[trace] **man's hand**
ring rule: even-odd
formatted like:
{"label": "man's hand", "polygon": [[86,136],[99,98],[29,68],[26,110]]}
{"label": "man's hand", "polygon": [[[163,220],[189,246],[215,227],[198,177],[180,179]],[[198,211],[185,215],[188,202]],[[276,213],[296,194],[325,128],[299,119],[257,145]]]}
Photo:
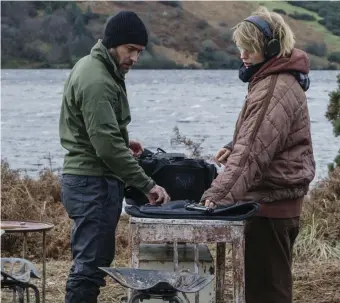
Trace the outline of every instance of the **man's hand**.
{"label": "man's hand", "polygon": [[140,156],[144,150],[144,149],[141,144],[141,143],[138,142],[133,140],[130,140],[129,143],[129,149],[130,149],[133,156],[136,157]]}
{"label": "man's hand", "polygon": [[215,157],[215,160],[218,166],[225,165],[229,156],[231,153],[231,151],[229,149],[225,148],[221,148],[217,153]]}
{"label": "man's hand", "polygon": [[170,198],[166,191],[163,187],[156,185],[155,185],[147,195],[148,199],[150,204],[154,204],[161,203],[161,202],[166,203],[170,201]]}

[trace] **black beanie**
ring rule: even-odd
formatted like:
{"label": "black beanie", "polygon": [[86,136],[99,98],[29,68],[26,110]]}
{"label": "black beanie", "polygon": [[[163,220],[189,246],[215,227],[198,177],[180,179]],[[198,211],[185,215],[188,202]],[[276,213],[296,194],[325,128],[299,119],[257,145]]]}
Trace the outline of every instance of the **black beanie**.
{"label": "black beanie", "polygon": [[139,45],[146,46],[148,41],[148,36],[146,28],[142,20],[138,16],[137,14],[131,11],[122,11],[117,14],[109,19],[104,32],[104,37],[102,40],[103,45],[108,49],[121,45],[130,43]]}

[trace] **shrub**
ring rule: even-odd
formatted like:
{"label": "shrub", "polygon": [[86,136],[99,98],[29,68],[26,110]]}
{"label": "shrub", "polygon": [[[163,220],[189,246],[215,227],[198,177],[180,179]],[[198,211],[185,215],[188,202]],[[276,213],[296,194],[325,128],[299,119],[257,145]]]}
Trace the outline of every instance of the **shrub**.
{"label": "shrub", "polygon": [[196,26],[198,29],[202,29],[202,30],[207,28],[209,25],[207,21],[205,20],[199,20],[196,25]]}
{"label": "shrub", "polygon": [[225,42],[231,42],[232,40],[232,34],[231,30],[224,30],[221,34],[221,39]]}
{"label": "shrub", "polygon": [[331,61],[335,62],[340,63],[340,52],[333,52],[329,54],[328,59],[330,61]]}
{"label": "shrub", "polygon": [[211,40],[204,40],[201,45],[202,45],[204,51],[213,51],[218,49],[218,47],[215,42],[214,42]]}
{"label": "shrub", "polygon": [[205,157],[202,155],[203,149],[202,145],[206,138],[202,138],[198,140],[195,141],[188,137],[181,134],[178,127],[176,125],[173,129],[174,134],[172,138],[171,139],[171,145],[184,145],[185,148],[189,151],[189,155],[188,156],[192,158],[208,158],[212,156],[209,156]]}
{"label": "shrub", "polygon": [[330,101],[327,109],[326,116],[327,119],[332,122],[334,134],[336,136],[340,136],[340,73],[337,77],[337,82],[338,86],[337,90],[334,91],[329,94],[330,98]]}
{"label": "shrub", "polygon": [[338,1],[328,1],[327,4],[323,1],[287,1],[292,5],[305,8],[314,12],[315,12],[320,16],[324,18],[323,20],[319,20],[319,23],[323,25],[335,35],[340,36],[340,18],[338,17],[340,14],[340,6]]}
{"label": "shrub", "polygon": [[74,29],[73,27],[68,21],[65,15],[53,15],[46,17],[43,22],[42,25],[45,30],[41,34],[41,39],[50,43],[62,44],[67,42],[67,35],[64,34],[66,33],[70,33]]}
{"label": "shrub", "polygon": [[306,45],[305,50],[307,52],[314,55],[321,57],[326,56],[327,52],[327,47],[325,43],[310,43]]}
{"label": "shrub", "polygon": [[238,55],[239,55],[239,51],[235,44],[229,44],[231,45],[227,46],[226,51],[231,54]]}
{"label": "shrub", "polygon": [[36,17],[37,17],[38,13],[36,9],[34,7],[30,7],[28,11],[28,15],[33,18]]}
{"label": "shrub", "polygon": [[327,66],[327,68],[325,69],[330,70],[338,70],[339,68],[338,64],[336,64],[332,62],[330,62]]}
{"label": "shrub", "polygon": [[94,13],[93,12],[90,6],[87,7],[87,11],[84,15],[84,20],[85,24],[89,24],[87,23],[91,20],[99,19],[100,18],[100,14]]}
{"label": "shrub", "polygon": [[314,16],[304,13],[299,13],[295,12],[292,14],[288,14],[288,16],[292,17],[294,19],[299,20],[312,21],[316,21],[316,18]]}
{"label": "shrub", "polygon": [[324,26],[328,29],[335,35],[340,36],[340,22],[338,17],[336,16],[329,16],[326,18],[324,18],[318,21],[320,24]]}
{"label": "shrub", "polygon": [[80,58],[88,54],[95,43],[95,41],[93,37],[91,36],[82,35],[80,36],[76,36],[73,40],[69,45],[71,53],[74,56]]}
{"label": "shrub", "polygon": [[205,50],[199,53],[198,56],[198,61],[202,64],[204,68],[211,69],[231,69],[238,68],[240,65],[240,61],[238,57],[231,55],[224,51],[220,50],[214,50],[212,51],[208,49],[205,49]]}
{"label": "shrub", "polygon": [[150,45],[151,43],[156,45],[160,45],[161,43],[160,39],[156,36],[155,35],[151,35],[150,38]]}
{"label": "shrub", "polygon": [[[337,77],[338,89],[334,91],[329,94],[330,98],[326,114],[325,115],[328,120],[332,123],[334,135],[337,136],[335,137],[340,136],[340,73]],[[335,166],[336,166],[340,167],[340,149],[339,152],[335,159],[335,165],[330,163],[329,167],[329,171],[333,171]]]}
{"label": "shrub", "polygon": [[178,42],[177,44],[176,38],[178,37],[170,36],[165,37],[167,38],[163,38],[162,43],[164,46],[172,48],[171,47],[177,46]]}
{"label": "shrub", "polygon": [[169,6],[176,8],[182,8],[182,4],[181,1],[158,1],[158,2],[163,4]]}
{"label": "shrub", "polygon": [[286,15],[286,12],[282,9],[273,9],[273,11],[282,15]]}
{"label": "shrub", "polygon": [[23,57],[33,61],[33,62],[44,61],[46,58],[46,53],[41,47],[41,45],[43,45],[40,40],[37,40],[30,43],[25,44],[25,45],[22,52],[23,52]]}
{"label": "shrub", "polygon": [[164,56],[156,54],[144,53],[134,68],[139,69],[180,69],[184,67],[180,65],[179,65],[175,62],[171,60]]}

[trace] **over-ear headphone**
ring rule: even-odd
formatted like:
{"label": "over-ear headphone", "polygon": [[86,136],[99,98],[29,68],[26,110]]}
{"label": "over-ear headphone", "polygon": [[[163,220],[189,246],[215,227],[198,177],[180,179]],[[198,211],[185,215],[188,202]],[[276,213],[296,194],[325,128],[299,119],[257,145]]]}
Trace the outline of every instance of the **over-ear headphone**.
{"label": "over-ear headphone", "polygon": [[264,19],[259,16],[249,16],[249,17],[244,20],[244,21],[249,22],[253,24],[263,33],[266,38],[267,41],[265,42],[264,51],[264,55],[266,59],[269,59],[279,54],[281,49],[279,40],[275,39],[275,38],[268,22]]}

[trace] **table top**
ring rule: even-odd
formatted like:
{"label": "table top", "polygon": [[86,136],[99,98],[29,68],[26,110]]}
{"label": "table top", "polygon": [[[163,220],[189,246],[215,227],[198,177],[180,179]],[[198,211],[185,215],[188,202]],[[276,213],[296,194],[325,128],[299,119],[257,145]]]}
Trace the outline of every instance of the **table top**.
{"label": "table top", "polygon": [[213,220],[206,220],[178,219],[166,219],[146,218],[130,217],[130,223],[139,224],[153,224],[174,225],[190,225],[211,226],[221,225],[226,226],[243,226],[245,222],[241,221],[235,221]]}
{"label": "table top", "polygon": [[1,220],[0,226],[2,231],[3,229],[6,233],[27,232],[36,232],[49,230],[53,228],[55,226],[52,224],[43,222],[33,221],[22,220],[18,221],[8,220]]}

